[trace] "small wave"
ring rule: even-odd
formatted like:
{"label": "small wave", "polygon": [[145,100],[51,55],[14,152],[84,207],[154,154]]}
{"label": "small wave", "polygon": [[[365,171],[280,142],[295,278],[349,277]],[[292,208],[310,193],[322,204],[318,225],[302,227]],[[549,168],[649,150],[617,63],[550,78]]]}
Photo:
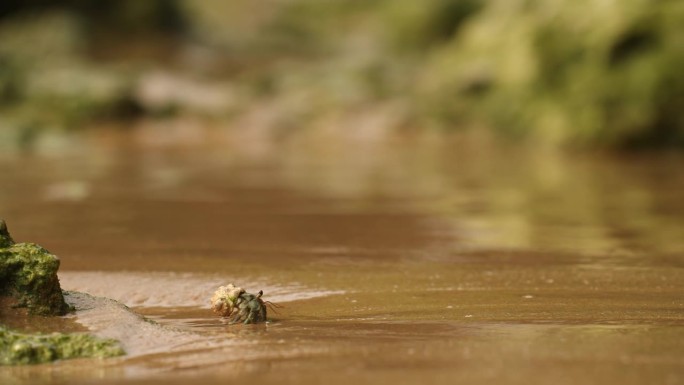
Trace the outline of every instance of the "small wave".
{"label": "small wave", "polygon": [[[70,272],[66,271],[59,274],[62,289],[83,292],[96,296],[111,298],[131,307],[191,307],[210,308],[209,301],[213,293],[219,286],[231,283],[242,287],[251,292],[263,290],[265,300],[278,303],[315,298],[344,293],[343,291],[312,289],[297,283],[277,285],[257,279],[251,279],[206,275],[194,273],[159,272],[101,272],[97,271],[81,272]],[[249,285],[244,284],[249,281]]]}
{"label": "small wave", "polygon": [[65,296],[66,301],[77,309],[75,316],[76,321],[86,327],[92,332],[101,337],[112,338],[120,342],[126,351],[129,357],[144,354],[168,351],[179,345],[195,344],[201,341],[198,335],[182,331],[156,324],[133,312],[122,304],[109,298],[97,297],[85,293],[69,292]]}

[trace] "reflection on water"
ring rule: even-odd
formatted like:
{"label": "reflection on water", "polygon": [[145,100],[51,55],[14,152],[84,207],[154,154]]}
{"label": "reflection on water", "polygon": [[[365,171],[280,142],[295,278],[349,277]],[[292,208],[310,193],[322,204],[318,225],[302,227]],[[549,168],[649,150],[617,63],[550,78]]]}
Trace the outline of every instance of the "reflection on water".
{"label": "reflection on water", "polygon": [[[101,131],[77,138],[78,144],[31,154],[0,154],[0,215],[8,221],[15,240],[37,242],[61,257],[63,287],[115,298],[158,323],[150,334],[133,319],[83,313],[73,320],[92,331],[121,337],[136,354],[85,366],[75,361],[27,368],[0,368],[0,377],[11,383],[101,381],[186,382],[191,375],[218,384],[228,379],[302,383],[362,381],[512,383],[680,383],[684,378],[684,199],[684,157],[646,154],[628,157],[550,152],[440,136],[368,137],[354,131],[334,135],[323,130],[272,141],[212,130],[198,131],[190,142],[174,131],[161,143],[144,128],[124,133]],[[226,325],[209,313],[206,302],[215,286],[233,281],[252,291],[264,290],[266,299],[285,305],[270,324],[252,327]]]}
{"label": "reflection on water", "polygon": [[[684,158],[680,155],[603,156],[478,145],[440,138],[416,137],[366,142],[353,137],[297,136],[264,153],[209,132],[205,143],[178,144],[156,147],[139,138],[93,139],[78,151],[42,156],[3,156],[1,165],[4,177],[0,207],[19,233],[29,226],[32,236],[54,226],[82,225],[68,213],[80,210],[82,222],[99,226],[98,233],[136,231],[135,221],[162,222],[173,214],[140,213],[142,202],[156,210],[166,205],[177,211],[219,211],[208,217],[200,214],[183,218],[179,227],[203,227],[205,232],[219,231],[225,221],[220,215],[265,213],[287,215],[355,215],[370,214],[423,216],[419,224],[443,250],[448,245],[452,250],[509,249],[561,251],[629,256],[635,254],[677,254],[684,251],[683,223]],[[27,220],[27,209],[39,216],[41,208],[50,210],[40,224]],[[346,248],[350,245],[336,242],[321,248]]]}

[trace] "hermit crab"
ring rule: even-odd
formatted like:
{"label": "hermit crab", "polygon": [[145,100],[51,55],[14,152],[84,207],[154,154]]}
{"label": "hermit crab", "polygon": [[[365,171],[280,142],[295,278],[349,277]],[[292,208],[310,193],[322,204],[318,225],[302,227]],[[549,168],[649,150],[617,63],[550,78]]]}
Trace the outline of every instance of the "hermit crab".
{"label": "hermit crab", "polygon": [[237,287],[232,284],[219,287],[211,298],[211,307],[214,312],[225,318],[232,324],[241,322],[245,324],[259,323],[267,321],[267,305],[271,306],[272,309],[278,305],[262,300],[263,291],[259,291],[258,294],[247,293],[244,289]]}

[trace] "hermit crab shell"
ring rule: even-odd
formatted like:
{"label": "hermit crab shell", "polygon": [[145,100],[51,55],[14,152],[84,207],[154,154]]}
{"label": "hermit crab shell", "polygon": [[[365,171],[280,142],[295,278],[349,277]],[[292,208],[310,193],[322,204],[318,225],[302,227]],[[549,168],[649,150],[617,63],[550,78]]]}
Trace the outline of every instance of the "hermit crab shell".
{"label": "hermit crab shell", "polygon": [[238,298],[245,290],[232,284],[229,284],[225,286],[221,286],[216,290],[211,299],[211,305],[212,311],[223,317],[228,317],[232,312],[235,307]]}

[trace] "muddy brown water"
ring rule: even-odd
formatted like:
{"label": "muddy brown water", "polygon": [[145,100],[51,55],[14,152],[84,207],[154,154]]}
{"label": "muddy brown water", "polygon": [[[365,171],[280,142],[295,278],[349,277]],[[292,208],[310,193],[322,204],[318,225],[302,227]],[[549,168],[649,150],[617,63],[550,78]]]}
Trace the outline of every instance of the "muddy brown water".
{"label": "muddy brown water", "polygon": [[[122,340],[129,355],[106,360],[75,360],[25,367],[0,367],[2,384],[109,383],[267,383],[672,384],[684,383],[684,160],[681,155],[643,154],[631,156],[576,154],[425,136],[403,138],[309,135],[274,140],[234,137],[209,130],[201,135],[170,132],[170,138],[143,129],[121,133],[102,131],[45,141],[33,151],[0,153],[0,216],[6,219],[15,240],[37,242],[62,258],[60,277],[63,288],[115,299],[157,323],[145,322],[116,306],[97,307],[62,319],[25,322],[3,313],[3,323],[29,330],[85,330]],[[267,325],[227,325],[208,311],[208,299],[216,287],[230,281],[283,306]]]}

